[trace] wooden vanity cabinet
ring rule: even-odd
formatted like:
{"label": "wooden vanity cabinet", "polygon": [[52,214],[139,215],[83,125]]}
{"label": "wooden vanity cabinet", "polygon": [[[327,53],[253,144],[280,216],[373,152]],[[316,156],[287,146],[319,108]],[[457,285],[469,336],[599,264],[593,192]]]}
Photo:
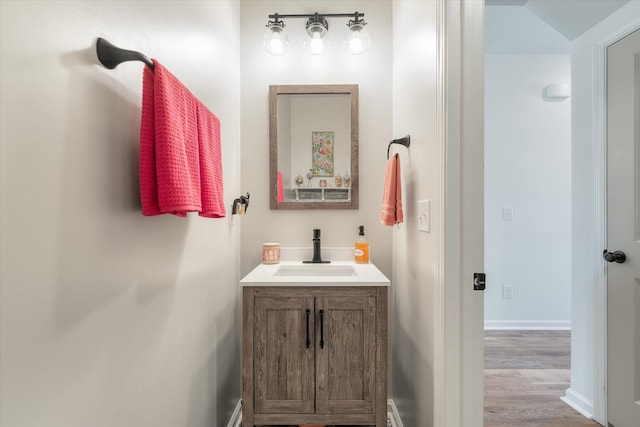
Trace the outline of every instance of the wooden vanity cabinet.
{"label": "wooden vanity cabinet", "polygon": [[386,426],[387,358],[387,287],[243,287],[243,427],[304,424]]}

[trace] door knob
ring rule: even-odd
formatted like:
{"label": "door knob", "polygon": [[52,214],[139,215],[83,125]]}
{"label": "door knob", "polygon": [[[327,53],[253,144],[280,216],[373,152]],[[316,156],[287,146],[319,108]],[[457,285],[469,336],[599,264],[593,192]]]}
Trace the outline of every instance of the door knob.
{"label": "door knob", "polygon": [[626,256],[624,252],[620,251],[609,252],[606,248],[603,252],[603,258],[608,262],[624,263],[626,260]]}

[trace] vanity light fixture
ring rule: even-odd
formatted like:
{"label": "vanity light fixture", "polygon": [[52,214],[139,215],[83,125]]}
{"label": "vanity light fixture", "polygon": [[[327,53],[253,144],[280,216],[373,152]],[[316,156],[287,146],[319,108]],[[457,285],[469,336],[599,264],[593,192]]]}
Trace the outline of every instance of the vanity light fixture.
{"label": "vanity light fixture", "polygon": [[288,37],[284,29],[285,25],[283,21],[279,20],[278,14],[271,16],[270,14],[270,18],[273,17],[273,21],[269,21],[266,26],[267,27],[263,39],[263,46],[271,55],[280,56],[284,55],[288,49],[289,42]]}
{"label": "vanity light fixture", "polygon": [[350,53],[359,54],[363,52],[369,47],[371,43],[369,35],[365,27],[367,24],[362,17],[364,17],[364,13],[354,12],[355,13],[337,14],[277,14],[269,15],[269,20],[266,26],[267,28],[263,40],[263,46],[271,55],[281,55],[285,54],[288,46],[288,38],[284,29],[285,25],[281,18],[307,18],[306,29],[308,37],[304,44],[311,54],[318,55],[326,51],[329,46],[328,27],[327,17],[354,18],[348,21],[349,34],[345,42],[345,46]]}
{"label": "vanity light fixture", "polygon": [[306,24],[306,31],[309,37],[305,42],[305,46],[310,53],[314,55],[320,55],[329,47],[328,28],[328,23],[325,17],[316,13],[311,17],[309,18]]}
{"label": "vanity light fixture", "polygon": [[348,24],[349,30],[349,35],[345,41],[345,45],[351,54],[360,54],[366,50],[370,46],[371,42],[370,37],[366,28],[367,23],[363,19],[359,19],[361,15],[357,12],[355,12],[354,20],[349,20]]}

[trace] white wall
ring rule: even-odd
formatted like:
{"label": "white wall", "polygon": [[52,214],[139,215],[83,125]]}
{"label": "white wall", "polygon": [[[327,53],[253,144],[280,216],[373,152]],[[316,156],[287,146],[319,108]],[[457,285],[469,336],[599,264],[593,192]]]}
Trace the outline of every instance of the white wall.
{"label": "white wall", "polygon": [[[557,83],[570,84],[570,55],[485,55],[485,268],[489,284],[485,293],[485,326],[491,328],[525,328],[570,327],[571,311],[571,270],[569,261],[571,252],[571,97],[558,103],[543,100],[542,92],[547,85]],[[506,285],[513,288],[513,299],[503,299],[503,289]],[[504,207],[513,209],[513,221],[503,220]]]}
{"label": "white wall", "polygon": [[596,304],[601,303],[595,293],[603,248],[599,243],[596,198],[596,180],[594,176],[596,172],[594,111],[594,55],[596,51],[596,45],[634,23],[640,24],[640,1],[632,0],[598,24],[575,39],[572,43],[572,115],[574,125],[572,129],[572,241],[573,248],[572,265],[572,325],[571,394],[582,400],[587,407],[592,404],[594,397],[594,316]]}
{"label": "white wall", "polygon": [[[391,2],[387,0],[322,1],[318,0],[261,1],[243,0],[241,4],[242,157],[241,161],[242,191],[251,193],[251,202],[247,214],[242,219],[241,270],[244,275],[261,262],[261,247],[263,242],[279,242],[283,246],[312,246],[312,228],[321,228],[323,246],[353,246],[357,238],[357,225],[364,225],[371,248],[371,260],[390,278],[391,272],[391,228],[380,225],[379,218],[382,196],[387,143],[393,138],[391,87],[392,57]],[[268,86],[274,84],[359,84],[360,139],[359,143],[360,205],[359,210],[322,210],[270,211],[269,206],[268,172],[269,168]],[[303,47],[305,19],[284,19],[290,40],[289,54],[281,57],[269,55],[260,45],[269,14],[323,13],[346,13],[357,11],[364,12],[372,40],[372,48],[360,55],[351,55],[343,51],[342,42],[347,30],[347,20],[340,18],[329,18],[329,34],[332,44],[330,53],[320,56],[310,55]]]}
{"label": "white wall", "polygon": [[138,192],[138,147],[143,64],[136,61],[109,71],[97,63],[94,40],[101,35],[117,45],[138,50],[160,60],[221,118],[226,199],[239,195],[239,4],[224,0],[214,2],[78,1],[1,1],[0,6],[1,177],[0,424],[7,427],[34,426],[68,427],[223,426],[240,395],[240,367],[238,275],[239,230],[224,219],[142,217]]}
{"label": "white wall", "polygon": [[[529,9],[527,4],[521,6],[514,2],[510,4],[503,4],[485,4],[485,32],[484,37],[485,54],[568,54],[570,50],[570,42],[566,37],[552,27]],[[552,7],[558,8],[558,3]]]}
{"label": "white wall", "polygon": [[391,308],[394,315],[390,320],[389,336],[391,352],[391,393],[405,426],[429,426],[434,424],[434,330],[434,271],[436,258],[435,222],[431,223],[432,233],[417,232],[416,207],[417,200],[430,199],[432,216],[437,209],[435,174],[436,138],[436,1],[397,0],[393,2],[394,53],[393,84],[393,130],[396,137],[411,135],[411,145],[408,150],[402,147],[393,149],[400,154],[403,178],[403,200],[405,223],[393,232],[393,267]]}

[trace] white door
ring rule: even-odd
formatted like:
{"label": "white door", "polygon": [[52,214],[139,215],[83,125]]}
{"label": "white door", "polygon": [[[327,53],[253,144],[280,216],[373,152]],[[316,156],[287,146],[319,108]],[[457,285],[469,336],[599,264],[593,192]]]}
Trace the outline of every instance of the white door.
{"label": "white door", "polygon": [[640,31],[639,29],[607,48],[607,144],[608,148],[607,197],[607,235],[608,253],[603,254],[609,263],[607,267],[608,321],[607,331],[608,385],[608,421],[610,426],[621,427],[640,427],[640,181]]}

